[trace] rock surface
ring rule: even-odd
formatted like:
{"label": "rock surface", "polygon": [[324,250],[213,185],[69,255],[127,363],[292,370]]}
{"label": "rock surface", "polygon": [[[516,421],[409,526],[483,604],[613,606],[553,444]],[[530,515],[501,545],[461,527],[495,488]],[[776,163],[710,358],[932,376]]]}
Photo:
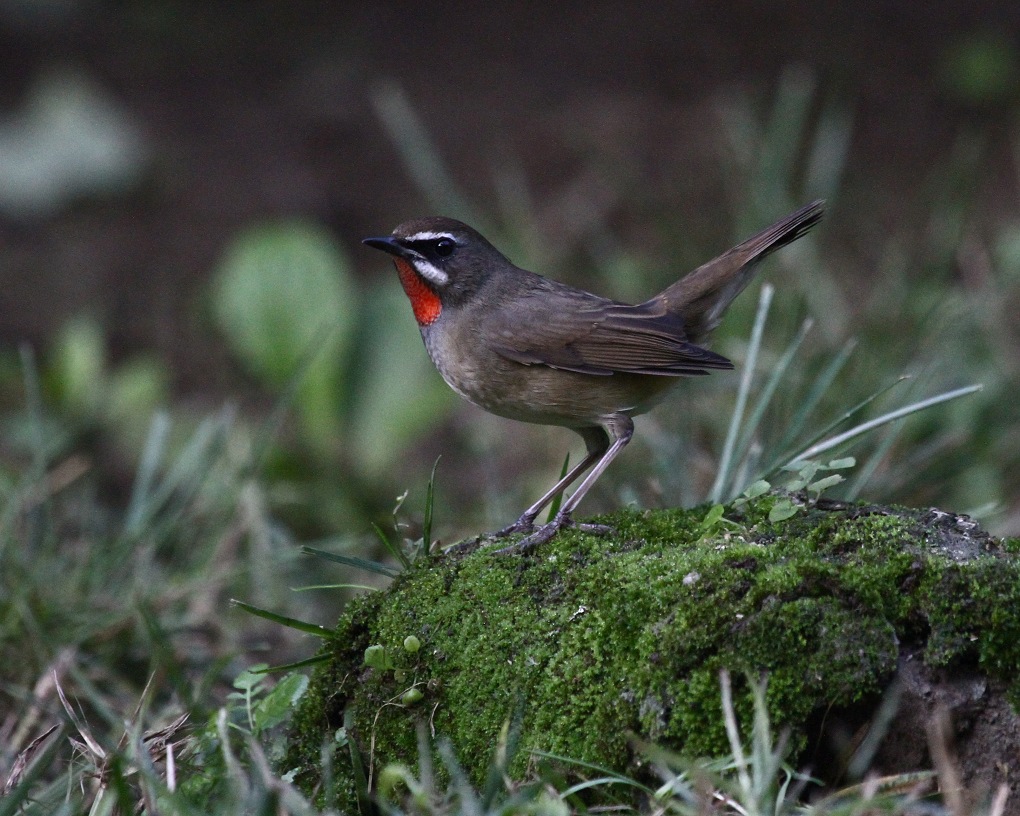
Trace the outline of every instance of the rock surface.
{"label": "rock surface", "polygon": [[[617,513],[600,519],[616,529],[609,538],[566,532],[528,556],[495,555],[484,543],[413,565],[386,590],[353,601],[339,623],[326,667],[318,672],[296,718],[286,764],[310,790],[318,783],[323,740],[334,747],[334,770],[352,797],[351,752],[334,736],[340,727],[374,773],[391,761],[415,765],[417,723],[451,740],[459,759],[478,783],[483,777],[501,727],[518,704],[524,704],[522,750],[511,772],[526,774],[529,749],[538,749],[641,775],[643,758],[632,749],[635,736],[695,757],[727,754],[718,680],[721,668],[734,674],[736,711],[748,733],[752,703],[747,677],[768,676],[767,703],[775,729],[790,729],[791,762],[834,785],[847,782],[846,769],[864,766],[888,774],[931,767],[926,729],[938,710],[947,709],[964,782],[974,788],[1011,785],[1009,813],[1020,813],[1020,594],[1020,540],[994,540],[968,518],[940,512],[822,502],[779,524],[767,521],[773,497],[765,497],[704,530],[705,509]],[[404,648],[410,635],[421,645],[415,652]],[[870,728],[884,738],[865,739]]]}

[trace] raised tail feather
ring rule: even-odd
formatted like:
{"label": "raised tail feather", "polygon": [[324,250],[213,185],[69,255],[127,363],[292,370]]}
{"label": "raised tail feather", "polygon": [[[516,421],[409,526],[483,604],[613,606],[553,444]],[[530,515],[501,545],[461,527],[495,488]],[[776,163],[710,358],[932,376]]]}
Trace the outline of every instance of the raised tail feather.
{"label": "raised tail feather", "polygon": [[801,237],[822,219],[825,201],[817,200],[789,215],[721,255],[699,267],[651,299],[649,303],[683,318],[687,340],[699,344],[717,326],[730,303],[749,283],[760,263],[767,255]]}

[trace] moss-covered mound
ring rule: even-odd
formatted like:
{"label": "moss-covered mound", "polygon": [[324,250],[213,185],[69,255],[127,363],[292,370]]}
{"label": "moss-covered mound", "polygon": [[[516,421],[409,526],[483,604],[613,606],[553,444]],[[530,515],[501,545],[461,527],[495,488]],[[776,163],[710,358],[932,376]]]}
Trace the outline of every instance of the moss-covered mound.
{"label": "moss-covered mound", "polygon": [[501,726],[522,699],[524,712],[522,764],[531,747],[624,770],[632,766],[631,738],[636,735],[694,756],[723,754],[727,748],[720,710],[719,670],[728,667],[738,682],[738,714],[751,711],[744,673],[768,673],[768,704],[775,724],[790,728],[797,749],[806,747],[811,715],[877,699],[893,677],[904,649],[923,657],[926,666],[974,668],[999,682],[1014,706],[1020,693],[1020,543],[993,540],[967,519],[943,513],[828,504],[778,524],[767,522],[768,496],[705,533],[700,526],[707,510],[618,513],[601,519],[616,529],[608,538],[567,531],[528,556],[496,555],[494,545],[434,558],[398,576],[389,589],[353,601],[338,625],[329,663],[317,673],[297,716],[287,761],[309,788],[317,784],[323,743],[332,747],[338,778],[349,778],[352,755],[335,733],[348,721],[344,734],[376,768],[391,762],[417,763],[416,723],[426,720],[434,733],[450,738],[462,763],[480,781]]}

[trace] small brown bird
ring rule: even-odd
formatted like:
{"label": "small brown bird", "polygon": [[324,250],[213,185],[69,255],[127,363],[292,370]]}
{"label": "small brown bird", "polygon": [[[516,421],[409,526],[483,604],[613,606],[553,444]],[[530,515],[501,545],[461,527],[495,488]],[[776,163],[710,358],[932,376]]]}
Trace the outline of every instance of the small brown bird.
{"label": "small brown bird", "polygon": [[[815,201],[698,268],[644,303],[630,306],[577,289],[517,267],[474,229],[449,217],[426,217],[402,223],[387,237],[365,239],[363,243],[391,254],[431,359],[447,383],[465,399],[497,415],[527,422],[568,427],[582,436],[588,454],[512,524],[496,534],[532,533],[510,550],[525,551],[549,540],[562,527],[573,524],[572,513],[596,480],[632,438],[634,416],[649,410],[680,377],[734,367],[728,359],[700,346],[768,254],[802,236],[822,218],[824,202]],[[588,474],[550,522],[536,529],[535,522],[541,510],[590,468]]]}

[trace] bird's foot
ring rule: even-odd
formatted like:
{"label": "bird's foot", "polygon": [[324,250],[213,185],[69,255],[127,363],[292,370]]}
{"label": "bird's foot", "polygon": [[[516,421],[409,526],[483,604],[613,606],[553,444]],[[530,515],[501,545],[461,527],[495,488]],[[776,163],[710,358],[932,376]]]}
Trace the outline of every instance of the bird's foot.
{"label": "bird's foot", "polygon": [[488,535],[490,538],[497,539],[504,538],[517,533],[529,533],[535,530],[535,516],[524,513],[518,520],[504,528]]}
{"label": "bird's foot", "polygon": [[496,550],[496,554],[526,554],[552,539],[559,530],[573,523],[569,516],[562,516],[558,514],[552,521],[537,528],[531,534],[509,546]]}
{"label": "bird's foot", "polygon": [[497,550],[496,554],[526,554],[552,539],[561,529],[571,527],[590,534],[605,535],[611,532],[612,528],[605,525],[575,522],[569,513],[559,513],[549,522],[537,528],[531,534],[509,546]]}

